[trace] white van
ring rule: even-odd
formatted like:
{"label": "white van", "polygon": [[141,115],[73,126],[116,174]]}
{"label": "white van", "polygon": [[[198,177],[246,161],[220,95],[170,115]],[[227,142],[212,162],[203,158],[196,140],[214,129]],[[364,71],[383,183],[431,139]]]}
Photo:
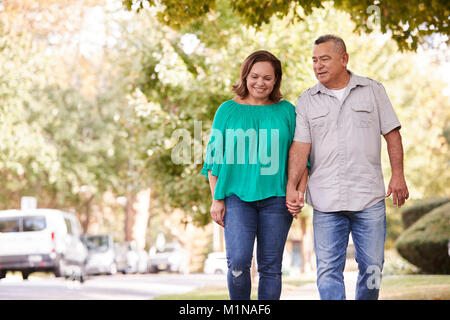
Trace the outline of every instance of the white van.
{"label": "white van", "polygon": [[6,210],[0,211],[0,279],[5,277],[7,271],[21,271],[23,279],[27,279],[30,273],[37,271],[52,272],[57,277],[63,276],[68,277],[76,276],[78,280],[83,281],[85,277],[85,265],[87,257],[87,249],[83,242],[80,223],[74,214],[52,209],[31,209],[27,210]]}

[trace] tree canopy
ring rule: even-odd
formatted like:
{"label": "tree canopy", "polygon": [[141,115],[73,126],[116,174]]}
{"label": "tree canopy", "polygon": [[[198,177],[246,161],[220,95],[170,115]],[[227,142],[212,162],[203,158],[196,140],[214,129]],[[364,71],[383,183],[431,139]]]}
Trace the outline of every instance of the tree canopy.
{"label": "tree canopy", "polygon": [[[332,3],[335,8],[347,12],[355,25],[355,31],[368,33],[378,28],[384,33],[389,33],[396,42],[401,50],[416,50],[419,43],[425,42],[425,37],[435,33],[450,34],[449,18],[450,14],[450,3],[446,0],[381,1],[375,0],[337,0],[333,1],[323,0],[230,0],[229,4],[234,14],[240,17],[240,23],[258,28],[265,24],[269,23],[272,17],[282,18],[289,17],[292,22],[302,21],[316,9],[323,9],[325,3]],[[130,10],[139,10],[149,7],[158,7],[158,18],[160,22],[173,28],[178,29],[199,21],[210,20],[221,13],[219,0],[138,0],[123,0],[124,5]]]}

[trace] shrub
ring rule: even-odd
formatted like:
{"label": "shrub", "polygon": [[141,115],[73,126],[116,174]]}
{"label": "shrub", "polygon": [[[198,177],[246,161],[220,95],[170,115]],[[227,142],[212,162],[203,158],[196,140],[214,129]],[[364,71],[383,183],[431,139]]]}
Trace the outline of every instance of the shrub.
{"label": "shrub", "polygon": [[437,198],[420,201],[413,204],[405,208],[402,212],[402,221],[404,229],[409,228],[412,224],[418,220],[424,215],[436,208],[450,201],[450,198],[446,197],[447,198]]}
{"label": "shrub", "polygon": [[385,276],[396,275],[408,275],[417,274],[421,272],[421,271],[417,266],[413,265],[409,262],[400,256],[396,249],[389,249],[385,251],[385,259],[382,273],[384,277]]}
{"label": "shrub", "polygon": [[450,239],[450,203],[446,203],[427,214],[421,218],[401,234],[396,243],[397,250],[401,256],[427,273],[450,274],[450,261],[448,244]]}

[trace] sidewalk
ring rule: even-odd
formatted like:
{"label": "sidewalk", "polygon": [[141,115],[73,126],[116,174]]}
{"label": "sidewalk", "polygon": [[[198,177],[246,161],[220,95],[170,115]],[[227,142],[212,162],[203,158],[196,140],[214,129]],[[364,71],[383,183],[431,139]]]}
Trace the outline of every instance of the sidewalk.
{"label": "sidewalk", "polygon": [[[296,287],[292,286],[288,286],[287,288],[283,288],[280,300],[320,300],[320,297],[315,280],[314,282]],[[344,272],[344,279],[346,291],[346,296],[347,300],[354,300],[355,296],[355,292],[357,277],[358,272],[354,271]]]}

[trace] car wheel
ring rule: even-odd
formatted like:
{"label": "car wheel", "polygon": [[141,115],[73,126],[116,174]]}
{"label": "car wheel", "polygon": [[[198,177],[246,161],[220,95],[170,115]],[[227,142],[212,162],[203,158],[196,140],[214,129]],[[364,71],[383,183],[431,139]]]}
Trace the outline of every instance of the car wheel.
{"label": "car wheel", "polygon": [[0,279],[2,279],[6,277],[6,270],[0,270]]}
{"label": "car wheel", "polygon": [[53,272],[56,278],[57,277],[61,277],[65,276],[64,272],[65,266],[64,262],[62,258],[59,258],[57,261],[57,265],[55,267]]}
{"label": "car wheel", "polygon": [[79,274],[78,280],[81,284],[85,282],[86,278],[85,272],[84,274],[83,272]]}
{"label": "car wheel", "polygon": [[87,275],[86,268],[83,266],[80,267],[79,281],[80,283],[84,283],[86,280]]}
{"label": "car wheel", "polygon": [[30,274],[30,272],[22,271],[22,276],[23,280],[28,280],[28,278]]}

